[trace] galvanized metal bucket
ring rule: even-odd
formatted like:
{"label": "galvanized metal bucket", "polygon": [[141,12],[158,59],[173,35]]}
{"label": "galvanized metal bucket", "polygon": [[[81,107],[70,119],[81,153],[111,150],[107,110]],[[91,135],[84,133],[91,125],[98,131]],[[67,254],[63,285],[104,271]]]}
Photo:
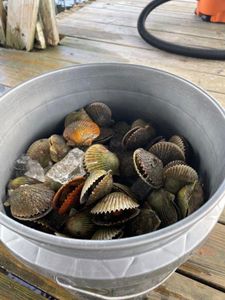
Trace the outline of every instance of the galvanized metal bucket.
{"label": "galvanized metal bucket", "polygon": [[125,299],[142,294],[163,282],[179,265],[185,261],[196,247],[203,242],[217,221],[225,203],[225,114],[222,108],[205,92],[191,83],[166,72],[139,66],[119,64],[95,64],[71,67],[46,74],[26,82],[7,93],[0,100],[1,121],[0,136],[0,159],[1,163],[0,174],[0,197],[4,199],[6,185],[12,171],[14,162],[35,138],[49,136],[61,123],[66,114],[85,105],[94,100],[100,100],[109,104],[118,119],[132,119],[139,117],[154,121],[168,133],[180,133],[190,141],[198,158],[199,168],[208,191],[209,199],[200,209],[188,217],[177,223],[161,230],[133,238],[109,241],[96,241],[69,239],[39,232],[20,224],[6,216],[2,204],[0,213],[1,233],[1,240],[17,257],[35,269],[53,278],[61,285],[73,291],[77,291],[89,296],[96,296],[103,299]]}

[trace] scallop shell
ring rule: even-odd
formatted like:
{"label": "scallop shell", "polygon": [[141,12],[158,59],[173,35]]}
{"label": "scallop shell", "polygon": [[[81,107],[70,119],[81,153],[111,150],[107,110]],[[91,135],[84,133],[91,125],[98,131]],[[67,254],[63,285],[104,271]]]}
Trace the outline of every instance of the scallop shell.
{"label": "scallop shell", "polygon": [[111,171],[105,172],[107,171],[101,170],[97,170],[92,172],[85,182],[85,183],[82,190],[80,198],[80,203],[83,204],[90,205],[94,203],[101,198],[110,193],[113,186],[113,181],[111,173]]}
{"label": "scallop shell", "polygon": [[138,201],[135,199],[135,195],[134,194],[129,187],[123,184],[114,182],[113,185],[112,191],[115,192],[120,192],[124,193],[128,196],[132,198],[136,203]]}
{"label": "scallop shell", "polygon": [[122,229],[118,228],[100,228],[102,229],[98,229],[94,234],[91,239],[94,240],[107,240],[118,239],[122,237],[123,236],[123,232]]}
{"label": "scallop shell", "polygon": [[21,186],[25,185],[29,185],[39,183],[41,183],[36,179],[25,176],[21,176],[10,180],[8,185],[8,189],[13,190]]}
{"label": "scallop shell", "polygon": [[150,140],[154,137],[155,133],[155,132],[154,128],[149,125],[144,126],[146,127],[135,127],[128,131],[123,138],[122,143],[123,147],[128,150],[133,150],[143,146],[147,144],[149,140]]}
{"label": "scallop shell", "polygon": [[163,171],[165,172],[168,168],[178,165],[186,165],[188,164],[184,161],[180,160],[174,160],[176,161],[172,161],[166,165],[165,166]]}
{"label": "scallop shell", "polygon": [[198,180],[198,175],[196,171],[194,169],[187,165],[176,165],[166,169],[163,173],[163,176],[165,181],[165,185],[164,185],[166,190],[172,193],[176,193],[185,185],[189,183],[192,183]]}
{"label": "scallop shell", "polygon": [[143,208],[145,209],[141,209],[139,215],[130,222],[127,229],[129,236],[135,236],[148,233],[154,231],[158,229],[161,223],[161,221],[157,215],[156,212],[151,209],[149,209]]}
{"label": "scallop shell", "polygon": [[92,214],[101,214],[119,211],[123,210],[134,209],[139,207],[139,204],[138,204],[131,198],[127,195],[121,192],[113,192],[104,197],[101,201],[96,204],[96,205],[91,211]]}
{"label": "scallop shell", "polygon": [[152,190],[152,187],[144,181],[139,177],[132,185],[131,188],[132,193],[134,193],[135,197],[136,198],[141,202],[143,202]]}
{"label": "scallop shell", "polygon": [[51,159],[53,162],[57,162],[64,158],[69,151],[70,149],[66,143],[63,137],[59,135],[54,134],[49,138],[50,150],[50,155]]}
{"label": "scallop shell", "polygon": [[155,138],[151,139],[152,140],[148,143],[147,148],[149,149],[151,147],[155,144],[159,142],[163,142],[166,141],[165,137],[163,136],[156,136]]}
{"label": "scallop shell", "polygon": [[204,201],[204,193],[201,184],[197,181],[192,184],[186,185],[178,192],[177,198],[177,202],[181,215],[182,219],[183,218],[197,210],[197,209],[203,205]]}
{"label": "scallop shell", "polygon": [[69,145],[76,146],[90,146],[93,142],[100,134],[100,129],[97,124],[91,121],[75,121],[66,127],[63,133],[64,138],[69,142]]}
{"label": "scallop shell", "polygon": [[186,145],[187,143],[185,142],[185,138],[181,136],[177,135],[173,135],[168,141],[175,144],[181,149],[183,153],[186,153]]}
{"label": "scallop shell", "polygon": [[72,216],[68,218],[68,219],[65,224],[65,231],[75,238],[90,238],[93,234],[95,230],[95,226],[96,227],[91,220],[91,218],[88,212],[79,212]]}
{"label": "scallop shell", "polygon": [[80,195],[85,181],[84,177],[78,176],[76,177],[65,184],[58,190],[54,197],[52,201],[52,207],[61,215],[63,215],[67,213],[72,207],[73,206],[79,207],[80,205]]}
{"label": "scallop shell", "polygon": [[131,127],[131,128],[140,127],[146,127],[144,126],[148,125],[148,123],[142,119],[138,118],[140,119],[136,119],[136,120],[132,122]]}
{"label": "scallop shell", "polygon": [[185,156],[183,151],[175,144],[170,142],[159,142],[155,144],[149,149],[149,152],[157,156],[163,163],[165,165],[172,161],[177,160],[185,160]]}
{"label": "scallop shell", "polygon": [[103,170],[107,171],[112,170],[113,175],[114,174],[118,174],[119,172],[119,161],[116,155],[108,150],[107,148],[100,144],[95,144],[88,148],[84,155],[84,167],[88,173],[90,173],[96,170]]}
{"label": "scallop shell", "polygon": [[8,200],[10,204],[10,209],[12,214],[16,219],[25,220],[30,220],[30,221],[41,218],[50,212],[52,208],[51,205],[51,201],[54,195],[54,191],[42,184],[32,184],[34,185],[21,186],[12,192]]}
{"label": "scallop shell", "polygon": [[127,152],[121,152],[121,151],[117,153],[118,158],[119,158],[120,164],[120,168],[119,169],[121,178],[122,177],[135,177],[136,175],[136,173],[133,162],[133,152],[131,151]]}
{"label": "scallop shell", "polygon": [[31,144],[27,151],[27,154],[30,158],[39,162],[43,168],[47,167],[51,161],[50,152],[50,147],[48,139],[39,139]]}
{"label": "scallop shell", "polygon": [[64,124],[64,127],[66,127],[70,124],[76,121],[92,121],[92,120],[83,108],[82,109],[70,113],[66,116]]}
{"label": "scallop shell", "polygon": [[113,127],[112,127],[116,135],[123,136],[130,130],[130,126],[127,122],[121,121],[117,122],[116,122]]}
{"label": "scallop shell", "polygon": [[160,159],[159,159],[153,154],[141,148],[138,149],[134,151],[133,158],[134,164],[136,171],[142,180],[152,187],[153,188],[158,188],[162,185],[162,181],[163,165]]}
{"label": "scallop shell", "polygon": [[160,219],[163,227],[170,225],[178,221],[178,215],[175,204],[174,203],[175,196],[172,194],[168,192],[163,189],[159,189],[161,190],[153,191],[147,199],[148,204],[150,205],[152,209],[156,212]]}
{"label": "scallop shell", "polygon": [[105,103],[99,102],[93,102],[85,107],[85,109],[88,114],[94,122],[95,122],[100,126],[109,126],[111,122],[111,119],[112,115],[111,110]]}

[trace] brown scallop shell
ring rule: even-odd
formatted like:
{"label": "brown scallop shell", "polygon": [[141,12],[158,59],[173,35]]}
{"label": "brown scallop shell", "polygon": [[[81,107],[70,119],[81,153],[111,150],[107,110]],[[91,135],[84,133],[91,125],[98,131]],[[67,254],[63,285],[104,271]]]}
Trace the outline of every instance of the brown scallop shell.
{"label": "brown scallop shell", "polygon": [[86,180],[81,193],[80,199],[80,203],[82,204],[91,205],[101,198],[110,193],[113,186],[113,181],[111,171],[105,172],[107,171],[101,170],[96,170],[95,172],[94,170]]}
{"label": "brown scallop shell", "polygon": [[57,192],[54,197],[52,201],[52,207],[61,215],[63,215],[67,213],[73,207],[79,207],[80,205],[80,195],[85,181],[84,177],[78,176],[77,176],[62,186]]}
{"label": "brown scallop shell", "polygon": [[188,143],[186,139],[182,136],[177,135],[173,135],[168,141],[175,144],[182,150],[185,155],[186,158],[188,150],[189,146],[188,148]]}
{"label": "brown scallop shell", "polygon": [[27,154],[30,158],[39,162],[43,168],[47,167],[51,161],[50,152],[50,147],[48,139],[40,139],[38,140],[37,140],[31,144],[27,151]]}
{"label": "brown scallop shell", "polygon": [[91,239],[94,240],[107,240],[118,239],[122,237],[123,235],[123,230],[119,228],[99,228],[94,234]]}
{"label": "brown scallop shell", "polygon": [[132,198],[136,203],[138,201],[135,199],[135,195],[134,194],[129,187],[123,184],[114,182],[113,185],[112,191],[115,192],[120,192],[124,193],[128,196]]}
{"label": "brown scallop shell", "polygon": [[25,176],[20,176],[10,180],[8,185],[8,189],[10,190],[14,190],[20,186],[27,185],[35,184],[40,183],[37,179],[32,178]]}
{"label": "brown scallop shell", "polygon": [[180,160],[174,160],[176,161],[172,161],[166,165],[165,166],[163,171],[165,172],[168,168],[178,165],[186,165],[188,164],[184,161]]}
{"label": "brown scallop shell", "polygon": [[155,132],[154,128],[149,125],[144,126],[146,127],[135,127],[131,129],[127,132],[123,138],[122,143],[123,147],[128,150],[134,150],[147,144],[149,140],[150,140],[154,137],[155,133]]}
{"label": "brown scallop shell", "polygon": [[83,160],[85,170],[89,173],[90,173],[96,170],[103,170],[107,171],[112,170],[113,175],[114,174],[118,174],[119,172],[119,160],[116,155],[108,150],[107,148],[100,144],[95,144],[90,147],[87,150],[84,155],[84,162]]}
{"label": "brown scallop shell", "polygon": [[117,122],[112,126],[114,127],[112,127],[115,133],[115,135],[123,136],[130,130],[130,126],[127,122],[121,121]]}
{"label": "brown scallop shell", "polygon": [[34,185],[21,186],[12,192],[8,200],[10,204],[10,209],[13,216],[17,219],[24,220],[28,220],[30,221],[41,218],[50,212],[52,208],[51,205],[51,201],[54,195],[54,191],[42,184],[32,184]]}
{"label": "brown scallop shell", "polygon": [[92,120],[83,108],[82,109],[70,113],[66,116],[64,124],[64,127],[66,127],[70,124],[76,121],[92,121]]}
{"label": "brown scallop shell", "polygon": [[163,163],[165,165],[172,161],[177,160],[185,160],[185,155],[183,151],[175,144],[170,142],[159,142],[155,144],[149,149],[149,152],[157,156]]}
{"label": "brown scallop shell", "polygon": [[94,142],[97,143],[103,144],[108,142],[114,135],[114,132],[112,128],[110,128],[102,127],[100,130],[100,135],[96,138]]}
{"label": "brown scallop shell", "polygon": [[121,149],[117,154],[118,157],[120,162],[120,167],[119,169],[121,178],[122,177],[135,177],[136,175],[136,173],[133,162],[133,152],[131,151],[126,151],[122,152]]}
{"label": "brown scallop shell", "polygon": [[95,122],[100,126],[109,126],[111,122],[112,113],[110,108],[104,103],[100,102],[93,102],[85,107],[85,109],[88,114],[94,122]]}
{"label": "brown scallop shell", "polygon": [[50,150],[50,155],[51,159],[53,162],[57,162],[64,158],[69,151],[70,149],[66,143],[63,137],[59,135],[55,134],[49,138]]}
{"label": "brown scallop shell", "polygon": [[131,128],[140,127],[146,127],[144,126],[148,125],[148,123],[142,119],[137,119],[134,121],[133,122],[131,125]]}
{"label": "brown scallop shell", "polygon": [[64,138],[68,141],[68,144],[72,146],[90,146],[93,142],[100,134],[100,129],[97,124],[91,121],[75,121],[67,126],[64,131],[63,134]]}
{"label": "brown scallop shell", "polygon": [[136,150],[135,149],[133,156],[134,165],[137,172],[141,179],[153,188],[158,188],[162,186],[162,181],[163,165],[160,159],[158,158],[153,154],[141,148],[140,148]]}

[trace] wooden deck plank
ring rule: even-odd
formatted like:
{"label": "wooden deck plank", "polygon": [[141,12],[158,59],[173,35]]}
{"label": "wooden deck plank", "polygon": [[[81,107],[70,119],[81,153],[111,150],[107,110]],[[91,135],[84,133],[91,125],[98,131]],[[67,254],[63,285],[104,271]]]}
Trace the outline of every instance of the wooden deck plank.
{"label": "wooden deck plank", "polygon": [[6,30],[5,32],[6,26],[6,16],[5,11],[3,5],[3,0],[0,0],[0,43],[1,45],[5,45],[6,39]]}
{"label": "wooden deck plank", "polygon": [[219,219],[219,221],[220,223],[225,225],[225,208]]}
{"label": "wooden deck plank", "polygon": [[46,298],[42,296],[37,294],[31,290],[23,286],[9,278],[0,272],[0,299],[3,300],[46,300]]}
{"label": "wooden deck plank", "polygon": [[224,240],[225,232],[225,226],[221,224],[216,224],[216,225],[206,242],[205,245],[195,252],[186,263],[178,269],[185,275],[198,280],[206,284],[214,287],[220,289],[225,292],[225,251],[224,253],[225,245],[225,238]]}
{"label": "wooden deck plank", "polygon": [[169,279],[158,288],[152,292],[148,293],[145,299],[152,300],[208,300],[221,300],[225,298],[225,294],[222,292],[193,280],[186,277],[175,272]]}
{"label": "wooden deck plank", "polygon": [[[58,299],[62,300],[65,299],[76,300],[79,299],[75,296],[73,296],[68,292],[64,289],[59,287],[54,281],[47,278],[41,275],[27,267],[22,263],[11,255],[7,248],[1,243],[0,244],[0,265],[4,267],[8,272],[11,272],[23,280],[28,282],[33,285],[39,288],[43,291]],[[0,294],[2,288],[0,284]],[[22,298],[24,300],[28,298]],[[2,300],[1,296],[0,299]],[[9,300],[9,298],[6,299]]]}

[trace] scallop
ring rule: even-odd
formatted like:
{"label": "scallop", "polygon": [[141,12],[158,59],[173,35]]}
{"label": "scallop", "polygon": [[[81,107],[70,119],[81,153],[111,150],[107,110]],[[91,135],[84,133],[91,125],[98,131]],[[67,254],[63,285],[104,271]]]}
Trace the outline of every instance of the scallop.
{"label": "scallop", "polygon": [[75,121],[67,126],[64,131],[63,134],[64,138],[68,141],[68,144],[72,146],[90,146],[93,142],[100,134],[100,129],[97,124],[91,121]]}
{"label": "scallop", "polygon": [[99,126],[103,127],[104,126],[106,127],[110,125],[111,124],[111,120],[112,114],[111,110],[105,103],[101,102],[93,102],[85,107],[85,109],[88,114],[94,122],[96,122]]}
{"label": "scallop", "polygon": [[111,227],[109,228],[101,228],[97,230],[94,234],[91,239],[94,240],[107,240],[118,239],[122,237],[123,235],[123,230],[120,228],[115,228]]}
{"label": "scallop", "polygon": [[39,139],[31,144],[27,151],[27,154],[30,158],[39,162],[43,168],[47,167],[51,161],[50,151],[50,147],[48,139]]}
{"label": "scallop", "polygon": [[153,188],[159,188],[162,186],[162,182],[163,166],[162,161],[153,154],[141,148],[138,149],[134,151],[133,157],[134,165],[137,173],[144,182],[145,182]]}
{"label": "scallop", "polygon": [[65,119],[64,126],[65,127],[66,127],[72,123],[76,121],[92,121],[92,120],[89,116],[84,109],[85,108],[81,108],[80,110],[72,112],[67,115]]}
{"label": "scallop", "polygon": [[17,219],[23,220],[27,220],[32,221],[41,218],[50,212],[52,208],[51,203],[53,197],[55,193],[49,188],[42,184],[35,184],[31,185],[20,186],[12,192],[8,200],[10,204],[10,209],[13,216]]}
{"label": "scallop", "polygon": [[181,160],[185,161],[185,155],[183,151],[175,144],[170,142],[159,142],[150,147],[149,152],[153,154],[159,158],[163,163],[165,165],[172,161],[177,160]]}
{"label": "scallop", "polygon": [[131,129],[127,132],[123,138],[122,143],[123,147],[128,150],[134,150],[140,147],[144,146],[154,137],[155,133],[155,131],[153,127],[149,125],[144,126],[146,127],[135,127]]}
{"label": "scallop", "polygon": [[69,217],[65,224],[65,229],[66,233],[69,233],[72,237],[76,238],[80,238],[84,239],[91,238],[94,232],[96,227],[94,223],[91,220],[90,214],[87,212],[79,212],[73,215],[74,216]]}
{"label": "scallop", "polygon": [[69,151],[70,149],[66,143],[63,137],[59,135],[55,134],[49,138],[50,150],[50,155],[51,159],[53,162],[57,162],[63,159]]}
{"label": "scallop", "polygon": [[119,160],[115,153],[110,152],[107,148],[100,144],[95,144],[88,148],[84,155],[84,167],[88,173],[90,173],[96,170],[103,170],[107,171],[111,170],[113,175],[114,174],[118,174],[119,172]]}

